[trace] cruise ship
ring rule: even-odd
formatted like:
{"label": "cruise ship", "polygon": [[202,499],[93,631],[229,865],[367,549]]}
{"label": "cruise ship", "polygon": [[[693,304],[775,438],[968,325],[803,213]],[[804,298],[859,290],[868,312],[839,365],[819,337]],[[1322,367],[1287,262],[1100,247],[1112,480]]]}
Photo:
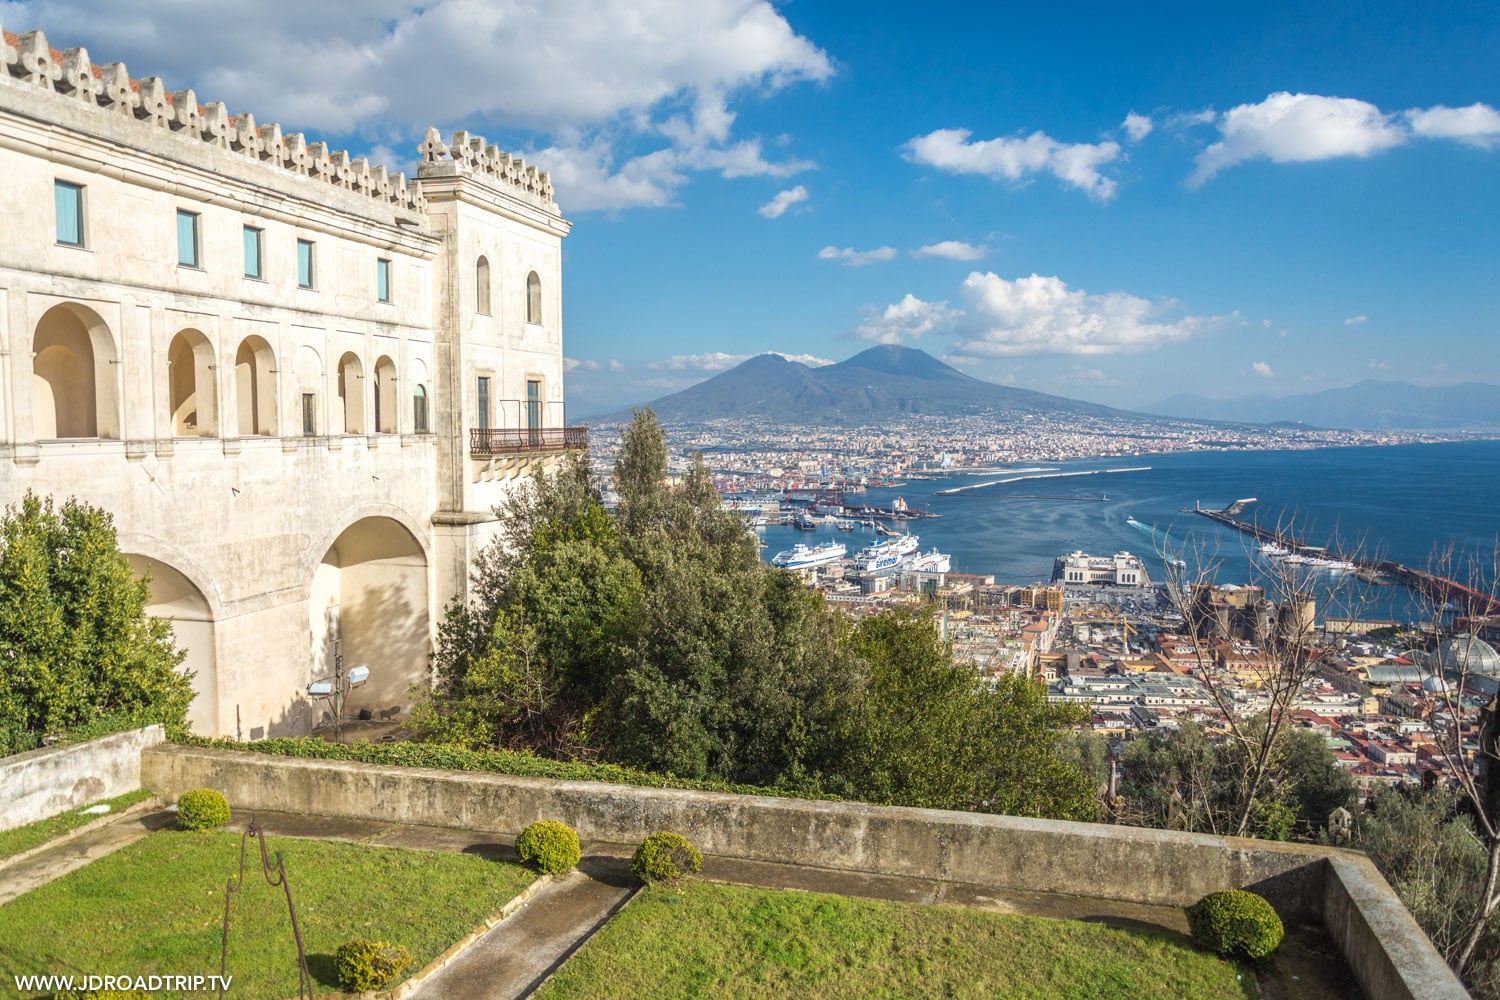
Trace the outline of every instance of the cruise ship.
{"label": "cruise ship", "polygon": [[831,542],[814,547],[799,543],[790,549],[779,552],[771,560],[772,565],[789,569],[804,569],[845,558],[847,547],[843,543]]}

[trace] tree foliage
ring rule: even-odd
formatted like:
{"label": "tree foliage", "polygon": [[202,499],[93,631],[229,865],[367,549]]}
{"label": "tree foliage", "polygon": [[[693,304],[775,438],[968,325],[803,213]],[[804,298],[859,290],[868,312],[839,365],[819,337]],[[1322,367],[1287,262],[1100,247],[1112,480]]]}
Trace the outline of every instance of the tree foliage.
{"label": "tree foliage", "polygon": [[1059,753],[1057,729],[1077,723],[1079,710],[1047,706],[1042,690],[1022,678],[985,686],[970,666],[955,667],[930,613],[880,614],[853,627],[791,574],[765,566],[738,516],[724,510],[700,456],[676,483],[668,482],[665,439],[651,411],[641,411],[624,432],[614,478],[620,501],[616,518],[608,515],[582,461],[539,479],[501,512],[507,530],[476,564],[472,601],[448,608],[434,659],[436,687],[420,696],[414,718],[430,738],[572,758],[603,759],[696,780],[723,781],[892,803],[1092,819],[1095,807],[1093,783]]}
{"label": "tree foliage", "polygon": [[30,749],[46,736],[59,735],[110,718],[126,725],[160,722],[181,731],[192,696],[191,677],[176,670],[185,653],[175,647],[169,622],[147,616],[148,582],[136,578],[119,549],[111,517],[104,511],[70,498],[59,508],[29,492],[18,504],[7,508],[0,526],[0,755]]}

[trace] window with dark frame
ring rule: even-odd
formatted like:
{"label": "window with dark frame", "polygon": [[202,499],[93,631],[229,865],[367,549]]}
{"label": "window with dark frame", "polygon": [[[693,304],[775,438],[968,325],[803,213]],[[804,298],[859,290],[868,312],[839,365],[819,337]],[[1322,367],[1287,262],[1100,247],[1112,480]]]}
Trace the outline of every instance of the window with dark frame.
{"label": "window with dark frame", "polygon": [[424,386],[418,384],[415,388],[413,394],[413,433],[423,434],[428,432],[427,403],[426,391]]}
{"label": "window with dark frame", "polygon": [[382,258],[377,260],[377,298],[380,303],[391,303],[392,260]]}
{"label": "window with dark frame", "polygon": [[477,412],[478,428],[483,429],[490,429],[490,376],[478,376],[477,381]]}
{"label": "window with dark frame", "polygon": [[315,408],[315,393],[302,393],[302,419],[304,436],[316,436]]}
{"label": "window with dark frame", "polygon": [[247,225],[243,227],[244,267],[244,274],[246,278],[263,279],[263,229]]}
{"label": "window with dark frame", "polygon": [[77,247],[84,247],[83,186],[59,180],[54,182],[54,189],[56,224],[56,242],[61,245]]}
{"label": "window with dark frame", "polygon": [[297,246],[298,283],[300,288],[311,289],[315,287],[315,275],[314,244],[311,240],[298,239]]}
{"label": "window with dark frame", "polygon": [[201,265],[199,241],[199,229],[200,217],[198,213],[178,209],[176,214],[178,250],[178,265],[197,268]]}

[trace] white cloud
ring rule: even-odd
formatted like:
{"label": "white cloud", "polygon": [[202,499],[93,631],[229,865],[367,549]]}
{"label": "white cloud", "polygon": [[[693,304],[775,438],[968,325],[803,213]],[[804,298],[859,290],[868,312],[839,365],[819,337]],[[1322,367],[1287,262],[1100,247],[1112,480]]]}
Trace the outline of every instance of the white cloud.
{"label": "white cloud", "polygon": [[768,202],[760,206],[757,210],[759,214],[768,219],[776,219],[781,217],[788,209],[797,204],[808,201],[809,193],[805,187],[800,184],[792,188],[779,192]]}
{"label": "white cloud", "polygon": [[1253,159],[1262,158],[1278,163],[1306,162],[1345,156],[1364,157],[1402,144],[1408,135],[1401,125],[1374,105],[1357,99],[1277,92],[1257,104],[1242,104],[1216,118],[1221,138],[1195,157],[1196,168],[1189,179],[1189,186],[1200,186],[1222,169]]}
{"label": "white cloud", "polygon": [[957,240],[949,240],[923,246],[911,251],[911,256],[919,258],[938,257],[961,261],[972,261],[980,259],[989,253],[988,246],[978,246]]}
{"label": "white cloud", "polygon": [[1100,168],[1119,158],[1120,146],[1111,140],[1095,144],[1060,142],[1039,131],[1025,137],[1007,137],[971,142],[969,129],[940,129],[911,140],[902,147],[907,160],[956,173],[977,174],[993,178],[1020,181],[1037,172],[1050,172],[1060,180],[1079,188],[1097,201],[1109,201],[1115,194],[1115,181],[1100,174]]}
{"label": "white cloud", "polygon": [[621,373],[625,371],[625,365],[617,359],[610,359],[607,363],[607,370],[612,373]]}
{"label": "white cloud", "polygon": [[1274,378],[1276,373],[1269,364],[1263,361],[1257,361],[1252,364],[1251,369],[1252,374],[1259,377],[1269,379]]}
{"label": "white cloud", "polygon": [[1261,322],[1262,327],[1268,329],[1272,326],[1272,321],[1269,319],[1263,319]]}
{"label": "white cloud", "polygon": [[800,363],[810,367],[821,367],[837,363],[833,360],[809,354],[790,354],[782,352],[770,352],[778,355],[791,362]]}
{"label": "white cloud", "polygon": [[1366,315],[1357,315],[1343,319],[1343,325],[1350,326],[1360,325],[1366,323],[1368,319]]}
{"label": "white cloud", "polygon": [[566,357],[564,357],[563,362],[564,372],[572,372],[576,370],[589,371],[599,371],[602,365],[596,360],[582,360]]}
{"label": "white cloud", "polygon": [[888,306],[879,314],[868,316],[860,323],[855,332],[857,337],[882,343],[898,343],[919,338],[927,333],[946,328],[961,314],[949,309],[945,302],[926,302],[909,293],[900,301]]}
{"label": "white cloud", "polygon": [[[708,352],[700,354],[678,355],[648,363],[647,367],[654,370],[679,371],[699,371],[716,372],[731,369],[754,356],[747,354],[732,354],[721,352]],[[832,360],[809,354],[795,354],[774,351],[765,353],[774,354],[792,362],[802,363],[812,368],[834,364]]]}
{"label": "white cloud", "polygon": [[1404,113],[1414,134],[1424,138],[1446,138],[1483,148],[1491,148],[1500,142],[1500,111],[1481,102],[1462,108],[1451,108],[1441,105],[1426,109],[1413,109]]}
{"label": "white cloud", "polygon": [[1127,115],[1122,124],[1131,142],[1139,142],[1152,132],[1154,125],[1152,118],[1146,115],[1142,115],[1132,110]]}
{"label": "white cloud", "polygon": [[732,141],[731,97],[762,96],[801,81],[827,80],[834,68],[824,51],[796,32],[768,0],[641,0],[628,4],[588,0],[533,4],[488,4],[475,0],[372,0],[356,4],[311,4],[289,0],[227,0],[212,4],[183,4],[175,0],[144,0],[128,7],[73,0],[6,4],[7,25],[42,28],[57,47],[86,46],[96,62],[126,61],[135,76],[160,75],[171,89],[193,87],[201,100],[219,100],[288,129],[364,137],[372,147],[412,148],[426,124],[487,126],[498,131],[531,130],[545,137],[528,156],[553,172],[560,202],[572,210],[669,204],[690,171],[712,171],[724,176],[786,176],[808,166],[802,161],[767,162],[757,140]]}
{"label": "white cloud", "polygon": [[892,247],[884,246],[865,251],[859,251],[852,248],[840,248],[830,245],[825,247],[816,255],[823,260],[836,260],[849,266],[862,266],[875,262],[882,262],[891,260],[898,256],[898,251]]}
{"label": "white cloud", "polygon": [[1386,362],[1372,357],[1367,363],[1367,369],[1374,371],[1384,371],[1390,369],[1390,365]]}

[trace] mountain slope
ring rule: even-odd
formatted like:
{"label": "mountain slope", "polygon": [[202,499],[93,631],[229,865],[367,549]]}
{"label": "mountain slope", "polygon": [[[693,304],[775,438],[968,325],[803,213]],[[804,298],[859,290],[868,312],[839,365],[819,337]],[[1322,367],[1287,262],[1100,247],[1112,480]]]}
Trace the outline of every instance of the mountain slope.
{"label": "mountain slope", "polygon": [[1278,398],[1258,395],[1215,401],[1194,395],[1179,395],[1144,408],[1147,412],[1190,419],[1254,422],[1297,422],[1324,427],[1381,430],[1483,429],[1500,427],[1500,386],[1473,382],[1444,387],[1424,387],[1396,381],[1366,380],[1350,387]]}

